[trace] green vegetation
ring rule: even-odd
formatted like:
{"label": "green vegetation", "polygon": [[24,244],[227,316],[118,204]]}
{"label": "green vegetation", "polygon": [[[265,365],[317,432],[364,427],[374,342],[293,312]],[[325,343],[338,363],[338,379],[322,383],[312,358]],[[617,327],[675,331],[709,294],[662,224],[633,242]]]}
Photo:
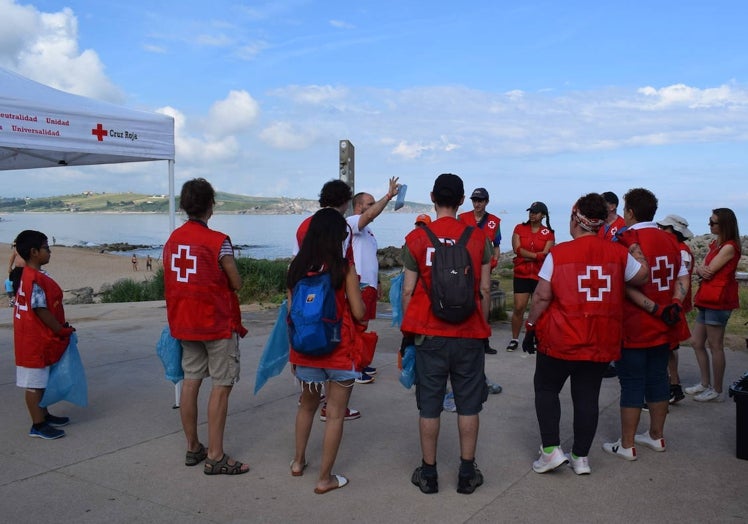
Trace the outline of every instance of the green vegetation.
{"label": "green vegetation", "polygon": [[136,282],[131,279],[126,279],[120,280],[112,285],[111,289],[107,290],[102,293],[102,303],[134,302],[163,300],[164,296],[163,275],[163,268],[159,268],[152,278],[142,282]]}

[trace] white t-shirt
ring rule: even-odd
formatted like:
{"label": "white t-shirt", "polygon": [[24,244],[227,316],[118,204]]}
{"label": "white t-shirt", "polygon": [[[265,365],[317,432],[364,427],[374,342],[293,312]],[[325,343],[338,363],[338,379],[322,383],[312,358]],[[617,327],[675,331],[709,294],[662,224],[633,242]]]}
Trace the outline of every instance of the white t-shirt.
{"label": "white t-shirt", "polygon": [[378,244],[372,231],[367,225],[360,231],[358,227],[359,221],[361,215],[348,216],[347,221],[353,233],[352,242],[354,260],[357,273],[360,277],[362,286],[365,284],[377,289],[379,271],[377,255]]}

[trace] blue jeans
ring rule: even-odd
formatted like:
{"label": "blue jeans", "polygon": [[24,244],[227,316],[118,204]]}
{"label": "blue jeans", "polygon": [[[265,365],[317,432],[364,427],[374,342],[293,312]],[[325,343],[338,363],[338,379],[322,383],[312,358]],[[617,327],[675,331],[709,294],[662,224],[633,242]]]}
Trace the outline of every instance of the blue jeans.
{"label": "blue jeans", "polygon": [[656,347],[631,349],[623,348],[621,358],[616,364],[616,368],[621,387],[620,407],[641,408],[645,401],[651,403],[669,400],[669,385],[667,368],[670,350],[667,343]]}

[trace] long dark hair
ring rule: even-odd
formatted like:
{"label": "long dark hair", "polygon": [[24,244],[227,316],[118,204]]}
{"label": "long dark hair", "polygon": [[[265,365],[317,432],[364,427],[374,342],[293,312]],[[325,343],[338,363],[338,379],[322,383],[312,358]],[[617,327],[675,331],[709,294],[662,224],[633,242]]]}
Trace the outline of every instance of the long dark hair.
{"label": "long dark hair", "polygon": [[717,208],[712,210],[712,213],[717,216],[719,227],[719,239],[721,243],[732,240],[735,241],[740,250],[741,243],[737,220],[735,213],[729,208]]}
{"label": "long dark hair", "polygon": [[347,262],[343,255],[342,244],[348,233],[347,223],[339,211],[333,208],[323,208],[315,213],[312,219],[299,251],[297,255],[291,263],[287,274],[286,285],[288,289],[292,289],[299,280],[306,276],[308,272],[322,270],[329,271],[332,285],[335,289],[341,288],[348,267]]}

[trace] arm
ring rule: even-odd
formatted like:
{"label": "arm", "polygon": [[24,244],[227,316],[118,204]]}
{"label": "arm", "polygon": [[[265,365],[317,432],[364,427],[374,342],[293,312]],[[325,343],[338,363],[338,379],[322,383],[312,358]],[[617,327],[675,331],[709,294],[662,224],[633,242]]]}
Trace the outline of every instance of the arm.
{"label": "arm", "polygon": [[60,334],[60,332],[65,326],[62,325],[47,308],[39,307],[41,308],[34,308],[34,312],[44,324],[46,326],[55,334]]}
{"label": "arm", "polygon": [[219,264],[228,278],[230,290],[237,291],[242,287],[242,281],[238,271],[234,257],[230,255],[225,255],[219,259]]}
{"label": "arm", "polygon": [[407,311],[408,306],[418,281],[418,272],[406,268],[404,271],[402,294],[402,310],[404,315]]}
{"label": "arm", "polygon": [[695,267],[694,272],[699,276],[707,280],[711,279],[728,261],[730,261],[735,254],[734,246],[730,244],[725,244],[719,251],[709,264],[697,266]]}
{"label": "arm", "polygon": [[479,287],[481,296],[481,306],[485,316],[487,320],[490,313],[490,296],[491,278],[490,276],[491,272],[490,263],[481,264],[481,271]]}
{"label": "arm", "polygon": [[347,300],[350,307],[353,318],[358,321],[362,321],[366,313],[366,309],[362,299],[361,294],[358,277],[354,267],[349,265],[345,280],[345,285]]}
{"label": "arm", "polygon": [[364,228],[383,212],[388,203],[393,197],[397,195],[400,185],[396,182],[400,179],[397,177],[391,177],[389,181],[389,187],[386,195],[376,202],[363,213],[360,215],[359,220],[358,229],[360,230]]}
{"label": "arm", "polygon": [[527,319],[527,323],[534,325],[549,305],[553,297],[552,287],[550,282],[542,278],[540,278],[532,298],[532,304]]}

